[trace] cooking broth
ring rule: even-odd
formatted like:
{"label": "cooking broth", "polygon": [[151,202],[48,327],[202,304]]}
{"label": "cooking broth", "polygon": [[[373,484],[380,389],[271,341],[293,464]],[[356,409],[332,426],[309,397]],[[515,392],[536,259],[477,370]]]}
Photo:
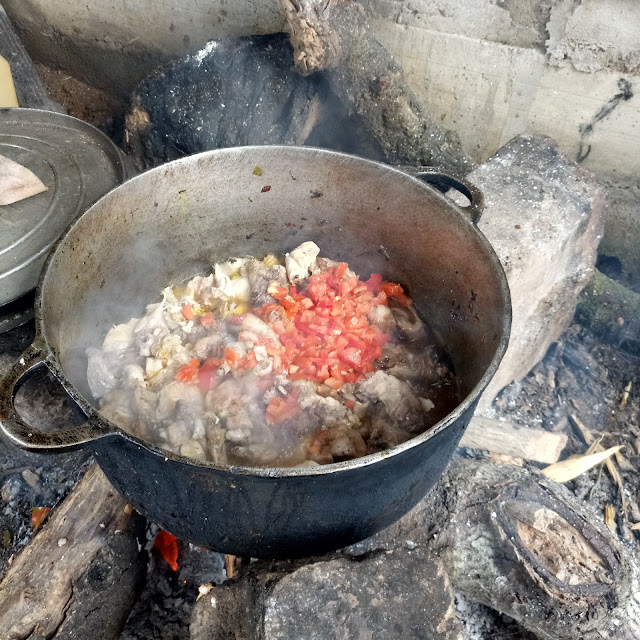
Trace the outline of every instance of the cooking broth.
{"label": "cooking broth", "polygon": [[88,382],[103,415],[122,428],[165,449],[196,459],[249,466],[286,466],[324,464],[352,459],[393,447],[429,429],[458,405],[454,373],[442,350],[400,285],[384,281],[378,273],[362,281],[346,264],[319,257],[319,247],[307,241],[280,259],[270,254],[261,260],[245,256],[215,264],[212,273],[163,290],[161,302],[148,305],[145,316],[114,327],[108,332],[100,349],[88,348]]}

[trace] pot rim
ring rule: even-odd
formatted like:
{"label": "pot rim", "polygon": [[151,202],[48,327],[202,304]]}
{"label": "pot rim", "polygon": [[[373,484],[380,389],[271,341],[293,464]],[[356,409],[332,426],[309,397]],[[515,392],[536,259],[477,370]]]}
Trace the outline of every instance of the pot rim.
{"label": "pot rim", "polygon": [[[136,176],[104,195],[85,212],[70,224],[53,246],[43,266],[36,290],[35,309],[36,336],[34,343],[39,341],[43,347],[46,362],[72,399],[78,404],[89,420],[93,420],[105,426],[104,434],[97,437],[95,441],[116,437],[122,437],[134,444],[170,461],[229,473],[266,478],[296,478],[310,476],[322,476],[369,466],[402,454],[406,451],[422,445],[457,421],[477,400],[495,374],[507,349],[512,321],[512,312],[510,292],[505,272],[495,251],[484,234],[464,215],[462,207],[439,191],[413,176],[391,165],[346,153],[314,147],[301,147],[289,145],[252,145],[240,147],[230,147],[205,151],[165,163]],[[43,313],[43,290],[49,269],[60,245],[79,223],[115,191],[137,181],[144,180],[147,176],[166,171],[167,167],[196,161],[200,158],[216,155],[247,153],[254,151],[264,152],[265,148],[280,153],[296,153],[356,159],[360,163],[388,171],[410,181],[434,195],[447,207],[456,211],[474,230],[497,274],[500,289],[505,305],[501,326],[501,334],[494,356],[481,378],[468,395],[445,417],[428,430],[390,449],[342,462],[306,467],[259,467],[219,464],[209,461],[201,461],[168,451],[129,433],[107,419],[69,382],[45,336]]]}

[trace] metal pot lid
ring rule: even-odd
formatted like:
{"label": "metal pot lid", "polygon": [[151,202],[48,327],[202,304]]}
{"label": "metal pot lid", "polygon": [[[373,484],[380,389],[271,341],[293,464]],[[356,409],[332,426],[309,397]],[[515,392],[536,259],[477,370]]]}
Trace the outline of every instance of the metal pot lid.
{"label": "metal pot lid", "polygon": [[106,193],[120,184],[134,173],[125,156],[109,138],[97,129],[78,119],[55,112],[20,108],[12,109],[0,109],[0,154],[28,167],[48,187],[48,191],[10,205],[0,206],[0,305],[4,305],[35,288],[42,266],[51,247],[69,224]]}

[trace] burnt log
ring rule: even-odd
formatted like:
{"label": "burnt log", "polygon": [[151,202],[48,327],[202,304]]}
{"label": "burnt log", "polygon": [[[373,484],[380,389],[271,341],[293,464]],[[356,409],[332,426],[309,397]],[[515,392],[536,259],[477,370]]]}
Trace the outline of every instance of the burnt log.
{"label": "burnt log", "polygon": [[518,467],[456,460],[446,477],[437,504],[438,511],[448,521],[434,541],[431,549],[442,557],[454,586],[472,598],[512,618],[543,640],[601,639],[636,640],[640,637],[640,590],[638,561],[633,549],[626,547],[605,527],[601,516],[592,512],[563,486],[546,479],[542,474]]}
{"label": "burnt log", "polygon": [[385,159],[382,151],[356,118],[350,118],[344,106],[331,92],[321,74],[303,78],[294,68],[293,51],[286,34],[270,35],[212,41],[200,52],[160,67],[140,84],[133,93],[126,121],[125,139],[127,150],[141,169],[146,168],[198,152],[225,147],[276,144],[317,146],[355,153],[378,160]]}
{"label": "burnt log", "polygon": [[635,355],[640,355],[640,341],[639,337],[640,323],[640,294],[621,283],[596,270],[592,278],[582,293],[576,315],[576,319],[581,323],[589,327],[593,332],[607,343],[614,344]]}
{"label": "burnt log", "polygon": [[296,67],[304,76],[321,70],[333,91],[362,122],[366,130],[380,145],[388,162],[392,164],[423,165],[439,166],[464,175],[473,168],[473,163],[464,152],[456,133],[441,126],[405,82],[402,68],[376,38],[368,23],[365,10],[362,5],[354,0],[280,0],[289,26]]}
{"label": "burnt log", "polygon": [[[405,517],[375,536],[330,556],[291,563],[248,563],[236,582],[212,588],[195,606],[191,628],[192,640],[272,640],[297,637],[316,638],[371,637],[367,625],[384,611],[389,624],[397,625],[385,637],[427,637],[453,639],[459,637],[459,627],[454,612],[451,588],[509,617],[542,640],[606,639],[635,640],[640,639],[640,590],[638,561],[633,549],[622,544],[601,521],[603,517],[591,511],[563,486],[553,482],[535,470],[469,459],[455,458],[439,485]],[[251,622],[240,629],[236,622],[249,607],[254,613]]]}
{"label": "burnt log", "polygon": [[88,638],[117,639],[143,585],[146,569],[146,555],[140,551],[139,538],[143,533],[144,521],[113,488],[97,465],[93,465],[75,489],[52,513],[33,539],[13,561],[0,585],[0,629],[5,640]]}

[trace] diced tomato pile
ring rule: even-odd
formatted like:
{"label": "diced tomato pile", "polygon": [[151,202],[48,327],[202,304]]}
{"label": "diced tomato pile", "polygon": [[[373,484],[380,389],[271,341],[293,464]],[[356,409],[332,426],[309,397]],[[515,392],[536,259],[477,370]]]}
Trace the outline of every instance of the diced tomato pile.
{"label": "diced tomato pile", "polygon": [[[252,313],[259,317],[275,331],[279,339],[269,340],[258,336],[258,344],[264,346],[272,361],[274,374],[285,374],[292,380],[306,380],[325,384],[336,390],[346,383],[356,382],[374,370],[374,361],[382,356],[382,347],[391,338],[368,320],[368,315],[376,305],[388,305],[389,298],[395,298],[398,303],[408,306],[413,303],[399,284],[384,282],[380,274],[372,274],[368,280],[362,282],[357,275],[347,275],[348,263],[341,262],[327,271],[311,276],[305,289],[299,290],[295,286],[285,287],[275,284],[269,285],[268,292],[277,301],[253,309]],[[180,368],[176,376],[178,380],[199,385],[204,392],[215,387],[218,380],[216,373],[221,364],[227,363],[234,372],[251,369],[257,364],[256,353],[251,350],[244,356],[227,347],[222,358],[210,358],[201,364],[196,358]],[[267,408],[267,419],[270,424],[276,424],[293,416],[300,411],[296,398],[274,398]],[[201,318],[202,324],[215,325],[215,320],[210,313]],[[241,324],[243,315],[233,318],[234,324]]]}
{"label": "diced tomato pile", "polygon": [[401,304],[412,304],[400,285],[382,282],[382,275],[374,274],[364,283],[356,276],[347,276],[348,264],[343,262],[325,272],[311,276],[306,290],[299,291],[296,287],[269,286],[268,293],[277,300],[252,311],[272,327],[278,336],[280,344],[268,344],[266,348],[273,350],[274,360],[290,380],[303,379],[325,384],[336,390],[347,382],[356,382],[374,370],[374,361],[382,356],[382,346],[391,338],[367,320],[373,306],[388,305],[388,297],[396,297]]}

